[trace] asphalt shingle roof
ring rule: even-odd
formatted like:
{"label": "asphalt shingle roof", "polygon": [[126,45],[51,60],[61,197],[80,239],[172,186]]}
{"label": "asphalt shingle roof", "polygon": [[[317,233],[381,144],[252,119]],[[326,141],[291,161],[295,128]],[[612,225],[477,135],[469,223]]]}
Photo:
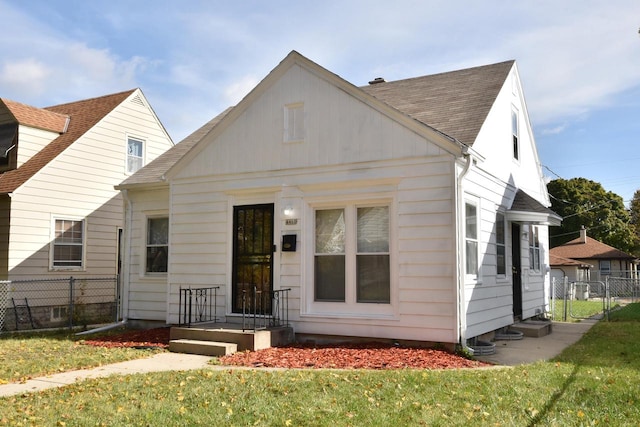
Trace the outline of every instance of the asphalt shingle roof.
{"label": "asphalt shingle roof", "polygon": [[51,131],[59,133],[63,133],[65,129],[68,115],[58,113],[20,103],[6,99],[0,98],[0,100],[10,112],[19,124],[27,126]]}
{"label": "asphalt shingle roof", "polygon": [[576,260],[585,259],[624,259],[631,260],[636,259],[636,257],[596,240],[586,236],[585,241],[580,237],[559,246],[550,249],[549,254],[554,256]]}
{"label": "asphalt shingle roof", "polygon": [[467,145],[472,146],[498,94],[515,62],[511,60],[505,62],[443,73],[389,82],[372,84],[360,88],[385,103],[411,117]]}
{"label": "asphalt shingle roof", "polygon": [[0,174],[0,194],[5,194],[13,192],[18,188],[94,126],[135,91],[135,89],[127,91],[45,108],[47,112],[70,117],[66,132],[62,134],[33,156],[17,169]]}

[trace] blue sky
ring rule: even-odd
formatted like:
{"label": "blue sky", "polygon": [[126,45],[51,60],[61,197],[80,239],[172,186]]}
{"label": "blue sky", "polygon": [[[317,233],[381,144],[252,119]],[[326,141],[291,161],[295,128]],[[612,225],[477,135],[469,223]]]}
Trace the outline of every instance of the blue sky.
{"label": "blue sky", "polygon": [[0,97],[42,107],[140,87],[176,143],[229,105],[234,105],[293,49],[356,85],[364,85],[374,77],[382,76],[388,81],[515,59],[518,63],[543,170],[551,178],[584,177],[599,182],[628,201],[640,187],[640,1],[636,0],[524,0],[516,2],[489,0],[480,2],[427,0],[363,1],[333,0],[319,1],[93,0],[0,0],[3,34],[0,41]]}

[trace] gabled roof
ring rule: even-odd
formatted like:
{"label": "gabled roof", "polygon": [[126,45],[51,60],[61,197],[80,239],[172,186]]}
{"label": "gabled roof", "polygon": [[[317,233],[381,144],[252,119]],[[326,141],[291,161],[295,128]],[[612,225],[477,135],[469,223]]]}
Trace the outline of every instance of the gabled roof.
{"label": "gabled roof", "polygon": [[27,126],[51,131],[59,133],[64,133],[69,116],[44,109],[34,107],[6,99],[0,97],[0,102],[2,102],[18,123]]}
{"label": "gabled roof", "polygon": [[473,145],[480,129],[516,61],[510,61],[449,72],[389,82],[376,83],[361,87],[362,90],[413,118],[438,130],[469,146]]}
{"label": "gabled roof", "polygon": [[545,206],[522,190],[518,189],[511,206],[507,214],[508,219],[513,222],[533,223],[558,226],[561,225],[562,218],[550,209]]}
{"label": "gabled roof", "polygon": [[136,89],[128,91],[45,108],[46,111],[59,115],[69,117],[69,122],[66,131],[33,156],[17,169],[0,174],[0,194],[5,194],[13,192],[39,171],[74,142],[88,131],[109,113],[130,96]]}
{"label": "gabled roof", "polygon": [[595,259],[615,259],[636,260],[635,256],[626,253],[613,247],[587,236],[582,236],[562,245],[553,248],[549,250],[550,255],[578,260]]}
{"label": "gabled roof", "polygon": [[229,107],[224,111],[202,126],[191,134],[135,173],[115,188],[117,189],[126,188],[139,185],[162,182],[165,174],[173,165],[222,120],[233,107]]}

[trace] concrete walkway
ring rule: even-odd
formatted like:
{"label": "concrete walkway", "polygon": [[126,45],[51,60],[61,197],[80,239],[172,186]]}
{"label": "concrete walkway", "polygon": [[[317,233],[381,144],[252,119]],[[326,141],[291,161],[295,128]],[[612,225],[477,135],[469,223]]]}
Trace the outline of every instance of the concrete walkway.
{"label": "concrete walkway", "polygon": [[139,359],[102,366],[94,368],[65,372],[28,380],[23,383],[12,383],[0,385],[0,397],[39,391],[51,388],[60,387],[71,384],[78,381],[115,375],[124,375],[174,370],[190,370],[211,367],[208,363],[212,358],[208,356],[174,353],[157,353],[149,358]]}
{"label": "concrete walkway", "polygon": [[476,359],[497,365],[504,366],[513,366],[545,360],[549,360],[558,355],[567,347],[576,342],[597,322],[597,320],[587,319],[577,323],[552,322],[552,334],[537,338],[524,336],[522,340],[502,341],[495,341],[496,347],[496,351],[494,355],[481,356],[477,356]]}
{"label": "concrete walkway", "polygon": [[[212,358],[208,356],[175,353],[158,353],[149,358],[139,359],[88,369],[66,372],[28,380],[24,383],[13,383],[0,385],[0,397],[10,396],[39,391],[51,388],[61,387],[83,380],[118,375],[124,375],[174,370],[187,370],[207,368],[218,369],[226,369],[226,367],[207,364]],[[567,347],[580,339],[596,322],[595,320],[585,320],[578,323],[553,323],[551,334],[538,338],[525,337],[521,340],[507,341],[496,341],[496,354],[486,356],[477,356],[479,360],[503,366],[512,366],[529,363],[541,360],[548,360],[556,356]],[[237,366],[233,369],[242,369]]]}

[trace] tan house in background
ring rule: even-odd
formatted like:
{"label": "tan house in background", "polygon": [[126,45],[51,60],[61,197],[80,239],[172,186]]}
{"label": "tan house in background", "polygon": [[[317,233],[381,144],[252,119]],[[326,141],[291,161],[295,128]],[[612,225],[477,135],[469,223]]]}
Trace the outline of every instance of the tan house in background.
{"label": "tan house in background", "polygon": [[557,278],[561,276],[560,271],[571,281],[597,281],[604,280],[605,276],[627,277],[637,277],[638,258],[587,236],[587,230],[583,227],[580,231],[580,237],[559,246],[550,249],[550,264],[552,271],[552,277]]}

